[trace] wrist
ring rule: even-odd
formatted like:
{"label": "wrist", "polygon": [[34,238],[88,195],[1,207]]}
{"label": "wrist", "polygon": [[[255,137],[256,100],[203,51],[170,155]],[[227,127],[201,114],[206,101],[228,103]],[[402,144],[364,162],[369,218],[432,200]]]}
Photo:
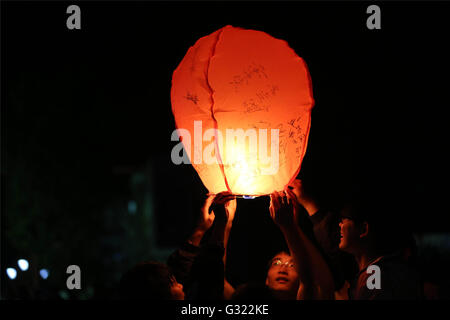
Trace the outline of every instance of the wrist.
{"label": "wrist", "polygon": [[204,227],[199,226],[195,228],[192,234],[192,236],[202,236],[206,233],[207,229]]}
{"label": "wrist", "polygon": [[197,246],[199,245],[202,238],[205,232],[205,231],[202,230],[198,228],[197,229],[196,228],[190,237],[189,236],[188,242],[192,244],[193,245]]}
{"label": "wrist", "polygon": [[286,225],[279,225],[280,230],[285,234],[293,234],[296,230],[294,222],[291,223]]}

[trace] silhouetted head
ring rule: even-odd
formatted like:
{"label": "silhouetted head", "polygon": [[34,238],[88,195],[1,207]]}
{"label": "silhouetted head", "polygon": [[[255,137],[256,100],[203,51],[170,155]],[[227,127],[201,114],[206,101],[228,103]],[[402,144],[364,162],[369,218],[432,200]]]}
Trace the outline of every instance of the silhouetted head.
{"label": "silhouetted head", "polygon": [[167,265],[157,262],[145,262],[140,263],[124,274],[120,282],[120,294],[122,299],[140,299],[163,300],[184,300],[183,286],[177,282]]}
{"label": "silhouetted head", "polygon": [[407,225],[404,219],[405,210],[400,202],[395,199],[376,195],[356,198],[345,207],[341,212],[341,218],[340,227],[341,237],[339,247],[342,250],[354,254],[364,251],[369,251],[375,254],[381,255],[393,253],[401,248],[409,238]]}

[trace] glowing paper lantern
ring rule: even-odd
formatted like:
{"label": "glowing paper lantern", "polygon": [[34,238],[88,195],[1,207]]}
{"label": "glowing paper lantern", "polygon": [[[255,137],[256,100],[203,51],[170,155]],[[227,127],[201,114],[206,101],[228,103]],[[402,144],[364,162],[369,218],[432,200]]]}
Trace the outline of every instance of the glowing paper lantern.
{"label": "glowing paper lantern", "polygon": [[[297,176],[306,149],[310,126],[311,110],[314,104],[311,81],[306,64],[288,45],[285,41],[277,39],[263,32],[227,26],[207,36],[201,38],[189,50],[173,74],[171,95],[172,109],[179,135],[191,164],[195,168],[207,189],[212,193],[216,193],[227,190],[237,195],[265,195],[277,190],[281,190]],[[233,132],[235,137],[241,135],[244,139],[237,138],[233,140]]]}

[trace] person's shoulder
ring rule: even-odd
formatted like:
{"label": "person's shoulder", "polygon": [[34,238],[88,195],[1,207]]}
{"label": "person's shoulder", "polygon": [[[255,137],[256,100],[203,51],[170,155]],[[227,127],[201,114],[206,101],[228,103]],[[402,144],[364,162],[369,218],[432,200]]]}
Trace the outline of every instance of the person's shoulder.
{"label": "person's shoulder", "polygon": [[376,265],[388,272],[403,274],[414,274],[418,273],[417,269],[407,263],[401,255],[395,253],[388,255],[383,256],[378,260],[372,264]]}
{"label": "person's shoulder", "polygon": [[[371,265],[379,267],[376,269],[368,269],[360,275],[361,279],[360,283],[361,287],[371,299],[420,299],[421,295],[421,283],[419,271],[407,264],[399,255],[392,254],[381,257],[371,264]],[[366,282],[370,282],[376,276],[380,277],[380,288],[377,288],[369,290]]]}

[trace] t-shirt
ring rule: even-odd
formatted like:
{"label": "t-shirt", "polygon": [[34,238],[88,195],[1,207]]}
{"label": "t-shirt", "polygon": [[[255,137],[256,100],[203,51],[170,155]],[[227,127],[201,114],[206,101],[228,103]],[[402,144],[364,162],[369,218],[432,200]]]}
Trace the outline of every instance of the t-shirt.
{"label": "t-shirt", "polygon": [[[386,256],[381,256],[371,262],[357,274],[356,278],[352,282],[349,289],[349,300],[411,300],[422,299],[422,288],[420,276],[417,270],[403,262],[400,256],[394,254]],[[373,288],[375,272],[372,270],[368,273],[368,266],[375,265],[379,267],[380,284],[380,288]],[[368,288],[367,279],[372,285],[372,289]]]}

